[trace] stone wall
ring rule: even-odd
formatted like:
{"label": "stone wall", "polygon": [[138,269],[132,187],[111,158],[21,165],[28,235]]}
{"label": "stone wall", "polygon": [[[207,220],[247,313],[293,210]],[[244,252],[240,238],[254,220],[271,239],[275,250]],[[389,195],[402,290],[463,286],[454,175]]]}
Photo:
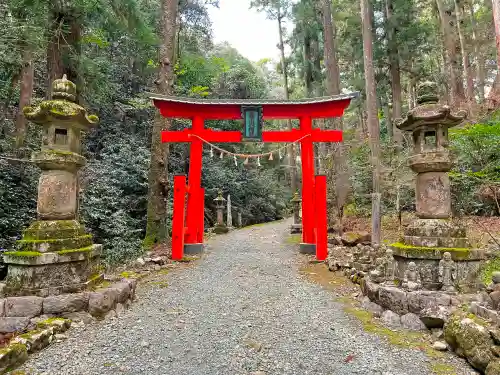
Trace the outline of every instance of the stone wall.
{"label": "stone wall", "polygon": [[[366,278],[361,281],[362,292],[373,302],[385,309],[390,310],[400,315],[411,313],[418,315],[424,322],[434,319],[438,319],[443,320],[444,316],[450,313],[452,309],[460,304],[460,300],[454,296],[440,291],[428,291],[424,290],[412,291],[406,291],[395,286],[388,286],[375,283]],[[428,328],[436,328],[432,322]],[[439,324],[443,325],[444,321]]]}
{"label": "stone wall", "polygon": [[21,332],[32,328],[36,325],[37,317],[42,316],[46,318],[58,316],[63,317],[72,318],[74,314],[84,312],[94,317],[101,318],[108,314],[115,314],[128,306],[135,296],[135,291],[137,283],[137,279],[124,279],[119,282],[98,290],[71,294],[63,294],[44,297],[32,296],[10,297],[0,299],[0,333],[4,333]]}

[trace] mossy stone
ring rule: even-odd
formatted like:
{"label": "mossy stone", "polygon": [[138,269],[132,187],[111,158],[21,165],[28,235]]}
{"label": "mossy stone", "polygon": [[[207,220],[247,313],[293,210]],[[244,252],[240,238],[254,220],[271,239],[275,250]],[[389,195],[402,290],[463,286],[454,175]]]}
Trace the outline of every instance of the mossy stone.
{"label": "mossy stone", "polygon": [[23,240],[36,240],[59,239],[71,238],[83,236],[87,234],[85,231],[84,226],[75,220],[51,220],[47,221],[41,220],[32,223],[23,233]]}
{"label": "mossy stone", "polygon": [[390,244],[390,246],[393,251],[394,255],[401,256],[408,258],[423,259],[441,259],[445,252],[449,252],[451,255],[453,260],[464,260],[477,259],[478,254],[480,257],[482,254],[475,251],[471,248],[458,248],[436,247],[425,247],[408,245],[401,242]]}
{"label": "mossy stone", "polygon": [[17,241],[17,249],[20,251],[38,251],[43,253],[48,252],[56,252],[69,249],[77,249],[86,248],[92,245],[92,235],[84,235],[78,237],[38,240],[24,239]]}
{"label": "mossy stone", "polygon": [[490,348],[494,344],[487,328],[474,320],[457,313],[451,316],[444,327],[444,337],[447,343],[460,355],[466,358],[472,366],[481,371],[485,371],[488,363],[494,358]]}

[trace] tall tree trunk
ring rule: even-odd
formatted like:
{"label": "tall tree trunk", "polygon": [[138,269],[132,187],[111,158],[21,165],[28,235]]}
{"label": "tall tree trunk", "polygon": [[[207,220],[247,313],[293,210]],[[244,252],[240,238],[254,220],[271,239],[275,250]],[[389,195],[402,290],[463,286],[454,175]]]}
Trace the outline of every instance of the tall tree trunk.
{"label": "tall tree trunk", "polygon": [[490,92],[488,97],[488,101],[490,106],[496,108],[500,101],[500,2],[497,0],[492,0],[492,6],[493,14],[495,29],[496,42],[497,58],[497,75],[494,82],[493,86]]}
{"label": "tall tree trunk", "polygon": [[[392,120],[391,125],[397,119],[402,118],[402,97],[401,78],[398,47],[396,37],[396,26],[393,15],[393,9],[392,0],[386,0],[386,16],[387,24],[388,46],[388,53],[390,68],[392,99]],[[393,128],[392,140],[398,145],[402,145],[402,132],[397,128]]]}
{"label": "tall tree trunk", "polygon": [[463,20],[463,13],[462,15],[463,4],[460,3],[460,0],[454,0],[456,17],[457,19],[457,29],[459,37],[460,48],[462,56],[463,76],[466,82],[466,99],[470,104],[474,99],[474,83],[471,66],[470,60],[467,48],[465,39],[462,28]]}
{"label": "tall tree trunk", "polygon": [[10,82],[8,85],[7,95],[5,100],[0,107],[0,136],[6,136],[8,132],[6,125],[4,120],[7,116],[8,109],[14,93],[14,90],[20,78],[20,72],[16,67],[16,71],[11,72]]}
{"label": "tall tree trunk", "polygon": [[475,58],[473,59],[476,64],[476,74],[479,102],[483,104],[485,97],[485,62],[484,55],[480,51],[480,47],[478,39],[476,33],[476,22],[473,4],[471,1],[469,4],[470,15],[470,19],[472,32],[472,36],[474,51]]}
{"label": "tall tree trunk", "polygon": [[[171,120],[163,118],[157,110],[155,115],[152,133],[150,168],[148,178],[149,189],[148,196],[147,221],[146,236],[144,242],[145,247],[150,247],[156,244],[165,242],[168,238],[167,226],[168,172],[168,159],[169,151],[168,144],[161,143],[161,131],[171,127]],[[159,52],[159,67],[157,83],[157,93],[167,95],[172,94],[174,81],[175,77],[174,72],[175,40],[177,31],[176,24],[178,9],[178,0],[162,0],[161,7],[161,30],[162,42]]]}
{"label": "tall tree trunk", "polygon": [[[278,9],[278,16],[277,16],[279,36],[279,46],[281,58],[281,65],[283,77],[283,82],[285,95],[285,99],[289,100],[290,95],[288,83],[288,75],[284,44],[283,35],[282,20],[281,9]],[[290,170],[290,185],[292,192],[298,191],[298,184],[299,186],[296,164],[296,158],[295,145],[291,144],[287,148]],[[292,130],[293,127],[291,119],[287,119],[287,124],[288,130]]]}
{"label": "tall tree trunk", "polygon": [[311,44],[311,38],[310,34],[307,29],[304,33],[304,54],[303,58],[304,68],[304,77],[306,89],[308,97],[313,97],[313,71],[312,62],[311,55],[312,57]]}
{"label": "tall tree trunk", "polygon": [[[340,94],[340,71],[336,54],[335,28],[332,17],[331,0],[322,0],[323,31],[324,41],[324,58],[326,70],[326,90],[328,95],[336,95]],[[342,217],[343,207],[346,203],[350,188],[347,167],[344,150],[343,143],[333,144],[332,159],[328,162],[334,167],[327,171],[328,178],[334,184],[328,184],[334,186],[333,194],[328,194],[334,198],[335,206],[334,215],[329,216],[338,220],[337,227],[340,234],[342,231]],[[333,127],[342,131],[343,129],[343,122],[341,118],[332,121]],[[331,219],[330,225],[334,224]]]}
{"label": "tall tree trunk", "polygon": [[459,60],[457,56],[455,32],[453,27],[454,21],[451,16],[453,12],[445,7],[443,0],[436,0],[436,3],[440,18],[445,52],[449,86],[450,98],[451,105],[459,105],[464,99],[464,93],[462,77]]}
{"label": "tall tree trunk", "polygon": [[16,133],[16,147],[18,150],[24,147],[26,132],[26,119],[23,113],[23,108],[30,105],[32,97],[34,78],[34,68],[32,58],[32,52],[29,46],[25,46],[23,52],[23,65],[21,73],[19,106],[15,121]]}
{"label": "tall tree trunk", "polygon": [[381,240],[381,216],[380,205],[381,201],[380,186],[380,127],[377,113],[375,80],[373,62],[372,17],[370,9],[370,0],[361,0],[361,11],[363,40],[364,60],[364,67],[366,86],[366,106],[368,114],[368,127],[370,135],[371,161],[373,170],[372,187],[372,243],[376,244],[380,244]]}
{"label": "tall tree trunk", "polygon": [[62,78],[63,74],[66,74],[68,79],[76,84],[79,91],[81,88],[81,83],[79,80],[78,67],[79,57],[81,53],[81,48],[80,43],[82,31],[82,26],[80,23],[79,15],[75,13],[75,9],[66,8],[61,6],[58,1],[52,1],[49,13],[49,37],[47,51],[47,71],[48,75],[47,82],[47,97],[52,98],[52,82],[56,79]]}

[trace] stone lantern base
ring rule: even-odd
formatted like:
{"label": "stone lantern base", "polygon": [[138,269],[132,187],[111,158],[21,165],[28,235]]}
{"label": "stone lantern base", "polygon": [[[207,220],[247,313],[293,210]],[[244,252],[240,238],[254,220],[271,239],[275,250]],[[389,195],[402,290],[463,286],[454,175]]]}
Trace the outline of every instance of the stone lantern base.
{"label": "stone lantern base", "polygon": [[302,233],[302,224],[295,224],[295,223],[291,225],[290,229],[290,233],[293,234],[297,234]]}
{"label": "stone lantern base", "polygon": [[18,241],[16,251],[4,252],[4,262],[8,267],[8,273],[5,281],[6,285],[4,290],[6,295],[38,295],[42,296],[79,291],[86,288],[93,281],[97,281],[101,278],[99,272],[99,261],[102,250],[102,245],[93,244],[91,235],[86,234],[83,226],[75,220],[56,220],[52,221],[36,221],[24,232],[22,240]]}
{"label": "stone lantern base", "polygon": [[213,232],[216,234],[224,234],[229,232],[228,226],[222,225],[217,224],[213,229]]}
{"label": "stone lantern base", "polygon": [[478,289],[478,277],[482,263],[486,258],[484,250],[472,249],[467,238],[465,229],[447,219],[418,219],[405,230],[404,241],[390,245],[397,264],[395,278],[401,282],[410,262],[414,262],[419,270],[424,288],[430,290],[438,290],[441,286],[439,282],[439,263],[445,252],[449,252],[457,267],[456,287],[461,291],[467,292]]}

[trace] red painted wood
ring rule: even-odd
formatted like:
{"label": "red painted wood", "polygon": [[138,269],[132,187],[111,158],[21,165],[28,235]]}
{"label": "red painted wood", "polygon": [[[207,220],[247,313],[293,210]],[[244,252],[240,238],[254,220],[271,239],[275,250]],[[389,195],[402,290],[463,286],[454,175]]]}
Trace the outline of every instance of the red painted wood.
{"label": "red painted wood", "polygon": [[[199,226],[199,212],[201,209],[201,197],[199,196],[201,187],[203,142],[198,137],[191,137],[190,150],[189,172],[188,183],[190,190],[188,195],[187,212],[187,224],[188,230],[186,234],[186,243],[197,243]],[[203,132],[204,128],[204,119],[198,115],[193,118],[191,131],[194,133]]]}
{"label": "red painted wood", "polygon": [[[313,118],[341,117],[347,107],[351,103],[351,98],[328,102],[296,104],[263,104],[263,119],[290,119],[303,117],[305,116]],[[197,115],[202,114],[204,119],[219,119],[234,120],[241,119],[241,105],[235,104],[211,104],[171,102],[164,100],[154,99],[154,105],[160,110],[161,116],[173,118],[192,118]]]}
{"label": "red painted wood", "polygon": [[[185,129],[182,131],[162,131],[162,143],[189,142],[200,140],[191,134],[196,134],[205,140],[212,143],[236,143],[241,142],[242,138],[241,132],[235,131],[216,131],[209,129],[204,129],[196,131],[193,129]],[[294,142],[308,134],[311,134],[310,140],[313,142],[342,142],[343,139],[342,132],[337,130],[330,130],[312,129],[309,133],[298,129],[294,129],[290,131],[264,131],[262,134],[262,141],[270,143],[289,142]]]}
{"label": "red painted wood", "polygon": [[262,138],[263,142],[275,143],[282,142],[295,142],[303,137],[308,134],[312,135],[307,138],[314,142],[342,142],[343,137],[342,135],[342,131],[336,130],[329,130],[313,129],[310,131],[304,131],[300,129],[293,129],[289,131],[266,131],[262,133]]}
{"label": "red painted wood", "polygon": [[172,234],[172,260],[182,260],[184,253],[184,236],[185,206],[186,184],[186,176],[176,175],[174,178],[174,200],[173,211]]}
{"label": "red painted wood", "polygon": [[316,256],[317,260],[322,261],[326,260],[328,254],[327,245],[327,184],[325,175],[317,175],[315,178],[315,186],[316,230]]}
{"label": "red painted wood", "polygon": [[241,142],[242,138],[242,135],[240,131],[216,131],[209,129],[204,129],[196,130],[193,128],[185,129],[181,131],[162,131],[161,136],[161,140],[163,143],[186,142],[191,142],[199,138],[190,135],[195,134],[209,142],[216,143],[233,143]]}
{"label": "red painted wood", "polygon": [[[314,208],[315,204],[314,195],[314,156],[313,143],[309,137],[301,141],[302,178],[302,211],[303,233],[303,243],[314,244],[315,240],[314,225],[315,227]],[[300,120],[300,129],[305,132],[310,132],[312,128],[312,121],[311,117],[302,117]]]}
{"label": "red painted wood", "polygon": [[199,243],[203,243],[204,241],[204,219],[205,201],[204,199],[205,195],[205,191],[203,188],[199,189],[199,193],[201,209],[199,211],[199,224],[198,237],[197,242]]}

